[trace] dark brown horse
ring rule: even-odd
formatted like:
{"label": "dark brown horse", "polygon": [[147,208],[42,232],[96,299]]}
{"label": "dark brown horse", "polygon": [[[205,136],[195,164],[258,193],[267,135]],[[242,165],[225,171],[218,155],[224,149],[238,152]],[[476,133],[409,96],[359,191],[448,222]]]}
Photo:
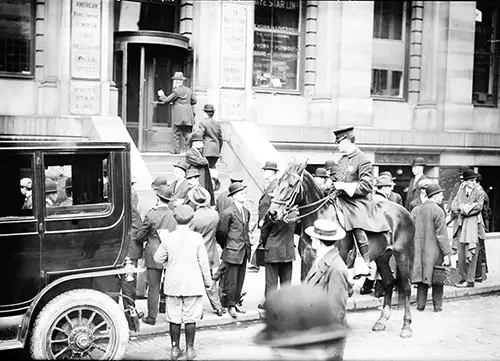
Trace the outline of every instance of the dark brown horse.
{"label": "dark brown horse", "polygon": [[[385,293],[383,309],[379,318],[373,326],[373,331],[383,331],[386,327],[386,322],[390,318],[393,286],[396,285],[399,297],[399,304],[404,303],[405,310],[403,326],[400,335],[406,338],[412,336],[411,323],[410,298],[411,293],[410,274],[413,258],[414,223],[408,211],[403,207],[393,202],[387,201],[377,201],[379,207],[381,207],[389,224],[391,231],[387,233],[373,233],[367,232],[369,243],[370,258],[375,261],[383,283]],[[301,228],[299,247],[299,253],[301,257],[301,277],[303,281],[311,267],[315,257],[315,253],[311,246],[311,239],[304,231],[307,227],[312,225],[317,218],[329,219],[338,221],[336,210],[335,191],[326,197],[313,178],[305,169],[306,164],[290,164],[282,176],[276,189],[272,205],[269,210],[272,219],[289,219],[294,210],[298,210]],[[346,237],[335,243],[343,260],[346,261],[348,253],[354,246],[354,239],[351,232],[347,232]],[[397,266],[396,279],[394,279],[389,264],[389,259],[394,256]]]}

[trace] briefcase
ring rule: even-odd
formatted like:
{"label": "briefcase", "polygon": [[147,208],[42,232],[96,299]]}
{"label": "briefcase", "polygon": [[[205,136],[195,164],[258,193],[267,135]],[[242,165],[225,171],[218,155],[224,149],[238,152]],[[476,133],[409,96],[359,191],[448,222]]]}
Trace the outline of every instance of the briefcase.
{"label": "briefcase", "polygon": [[433,271],[432,280],[432,284],[439,285],[444,285],[446,282],[449,276],[449,271],[448,267],[442,266],[434,266]]}
{"label": "briefcase", "polygon": [[255,251],[255,262],[258,267],[265,266],[265,254],[266,250],[263,244],[261,243],[260,242],[256,250]]}

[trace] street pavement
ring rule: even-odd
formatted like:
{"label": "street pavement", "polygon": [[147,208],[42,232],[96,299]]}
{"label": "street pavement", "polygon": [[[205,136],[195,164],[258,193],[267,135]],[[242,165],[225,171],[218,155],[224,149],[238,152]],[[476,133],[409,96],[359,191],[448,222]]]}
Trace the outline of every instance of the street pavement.
{"label": "street pavement", "polygon": [[[444,303],[443,311],[439,313],[433,312],[432,304],[428,304],[425,311],[419,312],[412,306],[413,324],[413,337],[409,339],[400,339],[399,334],[402,323],[403,310],[394,310],[385,332],[372,332],[371,328],[381,312],[375,309],[348,313],[348,321],[352,330],[347,343],[344,360],[420,360],[424,359],[435,360],[500,360],[500,291],[486,296],[471,296],[465,299],[450,299]],[[263,327],[262,322],[249,322],[204,329],[197,332],[195,345],[198,353],[198,360],[210,360],[229,359],[234,360],[271,359],[261,355],[271,355],[267,349],[253,345],[252,339]],[[166,332],[155,336],[152,335],[132,338],[127,350],[126,359],[130,360],[135,359],[162,360],[170,358],[170,340]],[[185,346],[183,332],[181,338],[181,349]]]}

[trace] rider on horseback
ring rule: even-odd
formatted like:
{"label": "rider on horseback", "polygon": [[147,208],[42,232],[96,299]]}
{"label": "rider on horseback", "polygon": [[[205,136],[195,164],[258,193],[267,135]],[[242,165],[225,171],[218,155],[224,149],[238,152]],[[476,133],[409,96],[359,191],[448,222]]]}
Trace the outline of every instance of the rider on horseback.
{"label": "rider on horseback", "polygon": [[345,154],[339,160],[336,176],[337,181],[333,183],[334,189],[339,190],[339,196],[336,198],[340,209],[344,215],[344,227],[346,231],[352,231],[362,256],[370,268],[369,242],[365,231],[377,233],[389,231],[390,229],[384,214],[380,211],[372,197],[373,184],[372,177],[372,164],[355,143],[354,127],[350,127],[334,131],[340,152]]}

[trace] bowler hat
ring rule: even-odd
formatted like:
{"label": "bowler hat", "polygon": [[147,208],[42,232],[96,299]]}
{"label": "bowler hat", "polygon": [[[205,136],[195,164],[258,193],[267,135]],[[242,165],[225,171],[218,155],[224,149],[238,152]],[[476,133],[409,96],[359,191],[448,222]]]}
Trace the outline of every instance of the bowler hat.
{"label": "bowler hat", "polygon": [[324,178],[328,178],[327,170],[325,168],[319,167],[320,168],[316,168],[314,176],[317,177]]}
{"label": "bowler hat", "polygon": [[412,160],[411,166],[424,166],[426,165],[425,162],[424,158],[420,157],[417,157]]}
{"label": "bowler hat", "polygon": [[391,186],[395,184],[393,181],[392,177],[388,176],[387,174],[383,174],[378,176],[376,182],[376,186],[379,187],[387,186]]}
{"label": "bowler hat", "polygon": [[190,201],[197,205],[202,207],[206,206],[210,203],[211,197],[210,193],[204,188],[200,187],[193,187],[188,193],[188,197]]}
{"label": "bowler hat", "polygon": [[53,193],[57,192],[57,183],[51,179],[50,178],[46,178],[45,183],[45,193]]}
{"label": "bowler hat", "polygon": [[72,187],[72,178],[70,177],[68,177],[65,182],[65,189],[71,189]]}
{"label": "bowler hat", "polygon": [[191,144],[196,141],[204,141],[203,134],[202,134],[198,132],[192,132],[189,138]]}
{"label": "bowler hat", "polygon": [[156,195],[163,200],[167,202],[170,202],[173,196],[173,192],[172,192],[171,188],[166,185],[160,185],[156,191]]}
{"label": "bowler hat", "polygon": [[433,184],[435,183],[428,185],[426,189],[426,194],[428,198],[429,198],[438,193],[443,192],[443,191],[438,184]]}
{"label": "bowler hat", "polygon": [[310,344],[332,344],[334,340],[346,338],[350,328],[342,322],[338,321],[327,295],[321,288],[306,283],[297,285],[287,285],[270,294],[265,303],[266,312],[265,317],[265,329],[254,338],[255,343],[275,347],[287,347],[302,346]]}
{"label": "bowler hat", "polygon": [[201,175],[197,168],[191,168],[186,171],[186,175],[185,178],[188,179],[195,177],[200,177]]}
{"label": "bowler hat", "polygon": [[246,188],[246,186],[239,182],[235,182],[235,183],[230,184],[228,190],[228,196],[232,196],[238,192],[241,191]]}
{"label": "bowler hat", "polygon": [[468,169],[463,172],[463,176],[462,174],[464,180],[476,179],[477,178],[477,174],[472,169]]}
{"label": "bowler hat", "polygon": [[20,181],[20,185],[21,187],[25,187],[29,189],[33,188],[32,187],[32,180],[29,178],[22,178]]}
{"label": "bowler hat", "polygon": [[166,178],[162,176],[158,176],[160,177],[156,177],[152,183],[151,186],[154,190],[158,189],[159,186],[163,185],[167,185],[167,183],[168,183]]}
{"label": "bowler hat", "polygon": [[173,167],[176,167],[182,169],[185,173],[186,171],[188,167],[188,166],[185,162],[181,161],[178,161],[178,163],[173,165]]}
{"label": "bowler hat", "polygon": [[203,111],[208,112],[215,112],[215,109],[213,105],[211,104],[205,104],[203,110]]}
{"label": "bowler hat", "polygon": [[229,177],[231,182],[234,183],[234,182],[238,182],[242,183],[243,181],[243,177],[240,173],[236,172],[232,172]]}
{"label": "bowler hat", "polygon": [[336,138],[335,142],[337,143],[348,136],[353,135],[354,133],[354,127],[346,127],[348,128],[343,128],[333,131],[334,135],[335,133]]}
{"label": "bowler hat", "polygon": [[266,161],[265,165],[261,168],[264,170],[269,170],[278,171],[278,167],[276,162],[274,161]]}
{"label": "bowler hat", "polygon": [[175,207],[175,208],[173,212],[173,216],[177,223],[181,225],[186,224],[190,222],[194,215],[194,211],[193,210],[190,206],[186,205],[182,205]]}
{"label": "bowler hat", "polygon": [[182,72],[175,72],[173,77],[170,79],[177,80],[184,80],[186,79],[183,74]]}
{"label": "bowler hat", "polygon": [[317,239],[328,241],[335,241],[344,238],[346,234],[345,230],[341,227],[335,222],[330,220],[324,219],[319,219],[314,222],[313,226],[309,226],[305,231],[310,237],[319,238]]}

